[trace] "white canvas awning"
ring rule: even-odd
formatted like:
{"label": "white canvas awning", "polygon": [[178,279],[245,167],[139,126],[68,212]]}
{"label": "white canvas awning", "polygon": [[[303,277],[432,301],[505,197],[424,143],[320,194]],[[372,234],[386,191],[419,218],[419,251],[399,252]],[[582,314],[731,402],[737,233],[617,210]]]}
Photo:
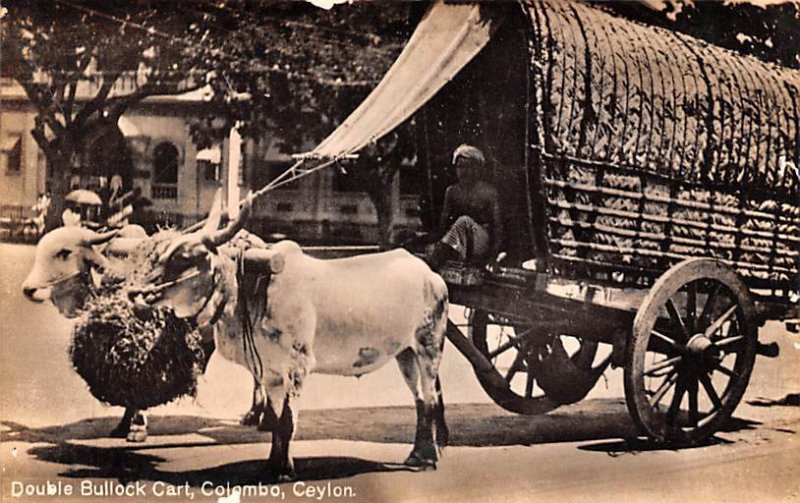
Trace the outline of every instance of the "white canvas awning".
{"label": "white canvas awning", "polygon": [[197,152],[196,159],[198,161],[207,161],[213,164],[220,164],[222,154],[221,149],[218,145],[213,147],[207,148],[201,150]]}
{"label": "white canvas awning", "polygon": [[128,118],[120,116],[117,123],[120,130],[124,137],[135,137],[142,136],[142,132],[136,124]]}
{"label": "white canvas awning", "polygon": [[429,10],[412,35],[401,54],[375,89],[353,113],[327,138],[311,152],[311,156],[326,157],[337,157],[355,152],[369,143],[379,139],[402,123],[429,100],[467,64],[472,60],[489,41],[497,20],[481,19],[479,4],[449,4],[439,1]]}

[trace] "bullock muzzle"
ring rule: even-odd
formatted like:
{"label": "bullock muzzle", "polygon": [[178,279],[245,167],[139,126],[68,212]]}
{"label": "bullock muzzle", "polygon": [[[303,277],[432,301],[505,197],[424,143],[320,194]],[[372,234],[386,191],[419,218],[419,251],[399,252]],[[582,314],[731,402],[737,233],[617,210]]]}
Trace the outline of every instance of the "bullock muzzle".
{"label": "bullock muzzle", "polygon": [[[135,302],[139,299],[143,300],[148,304],[153,304],[162,298],[164,293],[169,289],[197,277],[203,273],[198,269],[189,269],[183,273],[176,279],[148,285],[140,288],[132,288],[128,291],[128,295],[131,300]],[[146,282],[150,283],[160,279],[160,273],[154,277],[149,276],[145,278]]]}
{"label": "bullock muzzle", "polygon": [[30,301],[37,303],[40,303],[51,298],[53,287],[58,287],[78,277],[81,273],[81,271],[77,271],[64,277],[49,281],[44,283],[31,285],[27,280],[23,283],[22,288],[23,295]]}

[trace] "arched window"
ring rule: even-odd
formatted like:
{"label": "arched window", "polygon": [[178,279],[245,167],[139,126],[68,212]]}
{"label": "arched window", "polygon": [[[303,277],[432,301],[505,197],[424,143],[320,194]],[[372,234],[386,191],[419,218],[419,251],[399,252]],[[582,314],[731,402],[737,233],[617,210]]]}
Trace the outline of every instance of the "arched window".
{"label": "arched window", "polygon": [[153,168],[154,166],[153,177],[155,183],[172,184],[177,184],[178,178],[178,149],[171,143],[165,142],[156,146],[153,153]]}
{"label": "arched window", "polygon": [[178,165],[178,150],[171,142],[164,142],[157,145],[153,152],[153,176],[152,197],[158,199],[177,199]]}

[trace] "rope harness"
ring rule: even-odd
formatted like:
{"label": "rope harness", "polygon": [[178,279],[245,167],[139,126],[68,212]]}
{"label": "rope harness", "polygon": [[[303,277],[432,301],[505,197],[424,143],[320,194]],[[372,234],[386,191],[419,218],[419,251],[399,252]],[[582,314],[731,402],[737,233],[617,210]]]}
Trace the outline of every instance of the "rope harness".
{"label": "rope harness", "polygon": [[[240,315],[242,326],[242,341],[245,360],[253,375],[261,382],[263,375],[263,363],[254,340],[254,320],[258,320],[265,310],[267,292],[263,285],[264,276],[259,275],[250,289],[249,281],[245,274],[244,248],[240,248],[236,263],[236,277],[238,289],[238,305],[241,310]],[[256,303],[254,317],[251,317],[249,299],[251,295],[255,297]]]}

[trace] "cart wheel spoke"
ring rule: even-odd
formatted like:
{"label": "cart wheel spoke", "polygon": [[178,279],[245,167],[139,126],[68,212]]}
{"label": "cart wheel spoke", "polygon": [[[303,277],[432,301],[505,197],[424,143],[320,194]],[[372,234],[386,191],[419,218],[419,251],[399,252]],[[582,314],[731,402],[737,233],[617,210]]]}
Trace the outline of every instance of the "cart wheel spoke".
{"label": "cart wheel spoke", "polygon": [[503,353],[517,346],[518,342],[516,338],[510,336],[508,341],[502,344],[492,351],[487,354],[487,359],[491,360],[497,357]]}
{"label": "cart wheel spoke", "polygon": [[737,343],[744,341],[744,336],[738,335],[736,336],[732,336],[724,338],[714,342],[715,346],[726,349],[734,348],[738,347]]}
{"label": "cart wheel spoke", "polygon": [[710,378],[707,374],[702,373],[699,378],[701,383],[713,405],[713,412],[714,412],[722,408],[723,405],[721,400],[716,391]]}
{"label": "cart wheel spoke", "polygon": [[525,398],[529,399],[533,396],[534,380],[535,380],[534,373],[529,369],[527,375],[525,393]]}
{"label": "cart wheel spoke", "polygon": [[718,364],[714,366],[714,370],[716,370],[734,379],[736,379],[740,377],[738,373],[725,367],[720,363],[718,363]]}
{"label": "cart wheel spoke", "polygon": [[696,316],[697,286],[697,282],[690,282],[687,287],[687,298],[686,321],[686,325],[689,333],[694,333],[696,325]]}
{"label": "cart wheel spoke", "polygon": [[666,300],[666,307],[673,324],[678,331],[678,333],[682,336],[682,340],[686,341],[690,338],[689,333],[686,326],[677,309],[671,298]]}
{"label": "cart wheel spoke", "polygon": [[712,315],[717,299],[719,296],[723,287],[722,283],[715,283],[711,291],[708,296],[701,313],[697,321],[702,324],[707,322],[707,321]]}
{"label": "cart wheel spoke", "polygon": [[514,361],[505,376],[505,380],[510,383],[518,371],[522,370],[524,367],[524,356],[520,351],[516,356]]}
{"label": "cart wheel spoke", "polygon": [[692,426],[696,427],[699,421],[698,396],[698,382],[694,377],[690,377],[690,380],[688,388],[689,416],[689,421]]}
{"label": "cart wheel spoke", "polygon": [[651,333],[655,338],[664,342],[670,346],[674,350],[678,351],[683,350],[684,346],[677,343],[675,340],[660,332],[652,329]]}
{"label": "cart wheel spoke", "polygon": [[674,369],[676,364],[682,360],[682,356],[675,356],[677,357],[668,358],[655,363],[651,366],[644,368],[643,375],[652,377],[654,376],[658,376],[657,372],[669,368]]}
{"label": "cart wheel spoke", "polygon": [[657,407],[660,401],[663,397],[675,383],[678,377],[677,370],[673,369],[666,377],[659,387],[652,396],[649,401],[651,407]]}
{"label": "cart wheel spoke", "polygon": [[673,428],[675,427],[678,414],[683,397],[686,391],[686,378],[684,374],[679,374],[677,380],[675,392],[670,403],[666,416],[666,422],[669,427]]}
{"label": "cart wheel spoke", "polygon": [[717,331],[721,329],[724,324],[731,318],[736,311],[738,305],[734,305],[729,308],[717,319],[707,327],[704,334],[706,338],[711,338]]}

